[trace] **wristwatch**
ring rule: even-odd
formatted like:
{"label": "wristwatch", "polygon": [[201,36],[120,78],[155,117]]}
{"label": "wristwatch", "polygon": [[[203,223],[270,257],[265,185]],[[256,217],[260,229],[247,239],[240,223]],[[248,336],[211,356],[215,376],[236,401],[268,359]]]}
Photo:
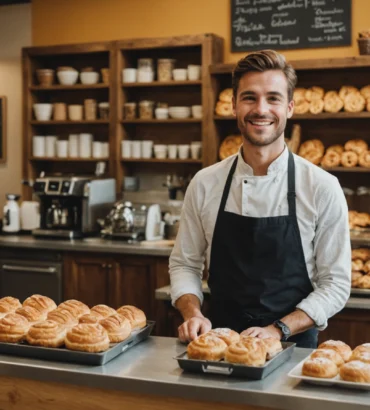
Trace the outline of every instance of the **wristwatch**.
{"label": "wristwatch", "polygon": [[282,337],[281,340],[286,342],[291,335],[291,332],[289,328],[286,324],[279,320],[276,320],[273,324],[276,328],[280,329],[282,333]]}

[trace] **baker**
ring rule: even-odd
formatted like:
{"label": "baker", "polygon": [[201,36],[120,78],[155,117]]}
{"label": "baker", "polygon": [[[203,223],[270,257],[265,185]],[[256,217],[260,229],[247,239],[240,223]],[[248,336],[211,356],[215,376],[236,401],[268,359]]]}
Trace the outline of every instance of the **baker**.
{"label": "baker", "polygon": [[[238,153],[197,173],[188,187],[184,201],[179,231],[169,264],[172,303],[182,314],[184,322],[178,329],[180,341],[189,341],[215,327],[227,327],[247,335],[263,338],[272,337],[296,342],[299,347],[316,348],[318,332],[327,326],[327,320],[343,308],[350,294],[351,254],[347,207],[344,195],[337,179],[327,172],[290,152],[284,142],[284,132],[288,118],[292,117],[294,109],[293,94],[297,80],[295,72],[282,55],[271,49],[250,54],[239,61],[233,73],[233,110],[244,141]],[[211,294],[211,312],[209,320],[200,312],[203,299],[201,278],[206,260],[209,273],[208,283]]]}

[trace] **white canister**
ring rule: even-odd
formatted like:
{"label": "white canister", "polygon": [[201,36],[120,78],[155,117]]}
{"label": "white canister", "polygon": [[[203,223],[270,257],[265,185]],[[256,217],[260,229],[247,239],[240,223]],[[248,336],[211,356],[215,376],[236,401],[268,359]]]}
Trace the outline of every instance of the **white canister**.
{"label": "white canister", "polygon": [[186,144],[180,144],[182,145],[178,145],[179,157],[181,159],[188,159],[189,157],[189,155],[190,145]]}
{"label": "white canister", "polygon": [[20,229],[20,209],[17,201],[20,197],[20,195],[12,194],[6,194],[7,201],[4,206],[3,211],[3,223],[2,230],[5,232],[18,232]]}
{"label": "white canister", "polygon": [[48,121],[50,120],[52,115],[53,105],[48,103],[34,103],[33,106],[36,120],[41,121]]}
{"label": "white canister", "polygon": [[173,144],[169,144],[168,147],[168,158],[171,159],[176,159],[177,157],[177,153],[178,149],[177,145]]}
{"label": "white canister", "polygon": [[57,141],[57,157],[62,158],[67,158],[68,156],[68,141],[66,140],[61,140]]}
{"label": "white canister", "polygon": [[160,159],[165,159],[167,156],[167,149],[168,149],[167,145],[161,144],[155,144],[154,147],[154,152],[155,158]]}
{"label": "white canister", "polygon": [[33,136],[32,142],[33,144],[33,156],[36,157],[45,157],[45,137],[43,136]]}
{"label": "white canister", "polygon": [[153,142],[154,141],[149,140],[145,140],[141,142],[142,146],[141,145],[142,154],[142,158],[152,158]]}
{"label": "white canister", "polygon": [[79,154],[81,158],[90,158],[92,155],[92,149],[93,135],[89,133],[81,133],[79,136]]}
{"label": "white canister", "polygon": [[191,81],[195,81],[200,79],[201,73],[201,66],[199,65],[188,65],[187,73],[188,75],[188,79]]}
{"label": "white canister", "polygon": [[108,158],[109,156],[109,144],[108,142],[104,142],[100,144],[102,144],[102,152],[103,158]]}
{"label": "white canister", "polygon": [[56,145],[57,137],[55,136],[46,136],[45,139],[45,156],[48,157],[55,157],[56,155]]}
{"label": "white canister", "polygon": [[198,119],[202,118],[203,114],[202,106],[200,105],[195,105],[191,106],[192,115],[194,118],[198,118]]}
{"label": "white canister", "polygon": [[21,226],[22,230],[31,230],[39,228],[40,224],[39,202],[35,201],[23,201],[20,207],[20,218]]}
{"label": "white canister", "polygon": [[122,81],[125,83],[133,83],[137,81],[137,69],[133,68],[126,68],[122,70]]}
{"label": "white canister", "polygon": [[121,141],[121,154],[122,158],[131,158],[132,144],[133,141],[129,140],[123,140],[125,141]]}
{"label": "white canister", "polygon": [[198,159],[200,158],[202,143],[199,141],[193,141],[195,142],[191,142],[190,148],[191,156],[192,159]]}
{"label": "white canister", "polygon": [[98,141],[94,141],[92,145],[92,156],[95,158],[102,158],[103,156],[103,154],[102,143]]}
{"label": "white canister", "polygon": [[142,154],[141,149],[141,141],[132,141],[131,156],[133,158],[141,158]]}
{"label": "white canister", "polygon": [[78,158],[79,156],[79,134],[70,134],[68,138],[68,142],[69,156],[71,158]]}
{"label": "white canister", "polygon": [[81,105],[74,104],[68,106],[68,114],[69,120],[74,121],[78,121],[82,120],[83,116],[83,106]]}

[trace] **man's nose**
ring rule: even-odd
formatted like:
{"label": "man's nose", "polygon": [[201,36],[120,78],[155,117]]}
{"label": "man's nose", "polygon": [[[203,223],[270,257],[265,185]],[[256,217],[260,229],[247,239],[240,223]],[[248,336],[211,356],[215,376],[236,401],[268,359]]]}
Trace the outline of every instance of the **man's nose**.
{"label": "man's nose", "polygon": [[268,113],[269,109],[269,106],[267,101],[263,98],[260,98],[256,100],[255,111],[257,114],[262,115]]}

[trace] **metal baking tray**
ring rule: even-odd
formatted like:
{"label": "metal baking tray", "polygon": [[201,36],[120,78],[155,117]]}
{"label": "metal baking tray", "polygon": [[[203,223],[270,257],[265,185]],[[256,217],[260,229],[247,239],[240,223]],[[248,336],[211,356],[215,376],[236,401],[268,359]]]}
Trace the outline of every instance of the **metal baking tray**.
{"label": "metal baking tray", "polygon": [[270,374],[270,373],[290,359],[294,348],[296,344],[291,342],[282,342],[283,350],[267,362],[264,366],[258,367],[250,366],[239,364],[234,364],[223,361],[212,361],[188,359],[186,352],[174,358],[178,361],[179,365],[183,370],[192,372],[201,373],[221,374],[222,375],[261,380]]}
{"label": "metal baking tray", "polygon": [[302,375],[302,370],[303,364],[311,354],[308,356],[298,364],[288,373],[288,377],[298,380],[302,381],[309,384],[324,386],[330,386],[346,388],[350,388],[370,391],[370,383],[362,383],[350,382],[341,380],[339,375],[333,378],[328,379],[320,378],[316,378]]}
{"label": "metal baking tray", "polygon": [[110,344],[109,349],[103,352],[95,353],[84,352],[69,350],[63,347],[59,348],[49,348],[30,345],[26,343],[19,343],[17,344],[0,342],[0,354],[14,355],[36,359],[48,360],[62,362],[70,362],[88,365],[103,365],[142,341],[149,337],[155,324],[155,321],[147,321],[147,325],[142,329],[133,332],[129,338],[119,343]]}
{"label": "metal baking tray", "polygon": [[351,295],[368,296],[370,297],[370,289],[351,288]]}

